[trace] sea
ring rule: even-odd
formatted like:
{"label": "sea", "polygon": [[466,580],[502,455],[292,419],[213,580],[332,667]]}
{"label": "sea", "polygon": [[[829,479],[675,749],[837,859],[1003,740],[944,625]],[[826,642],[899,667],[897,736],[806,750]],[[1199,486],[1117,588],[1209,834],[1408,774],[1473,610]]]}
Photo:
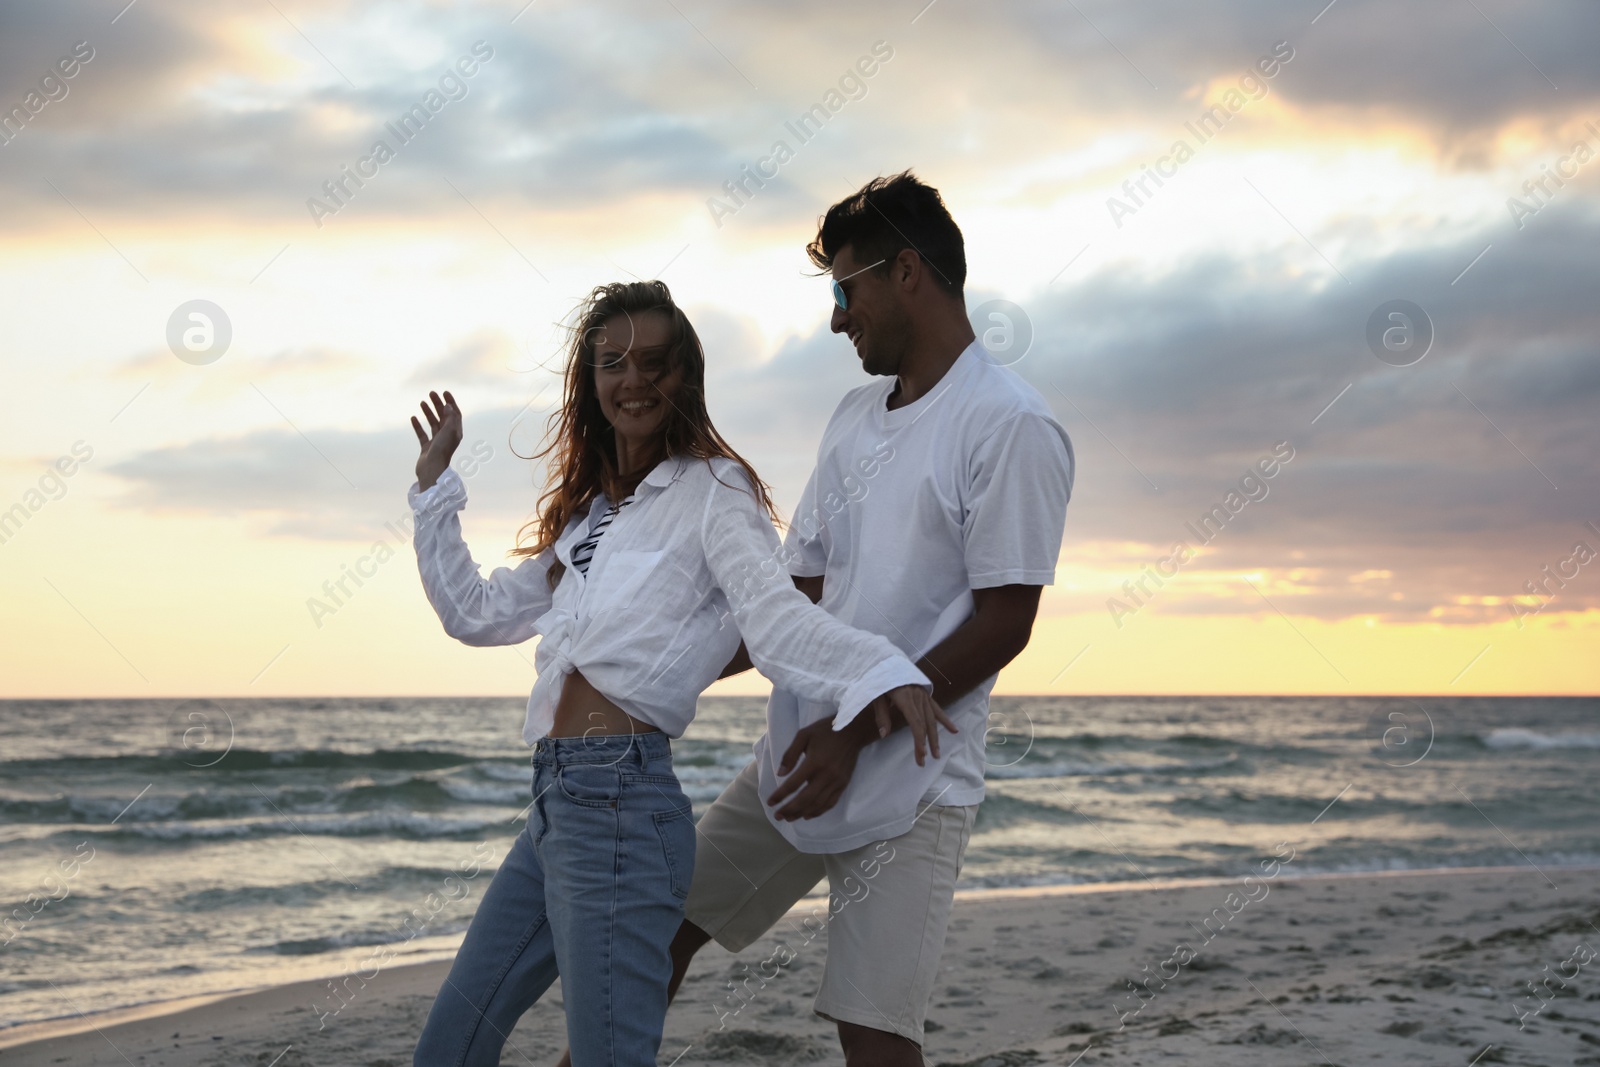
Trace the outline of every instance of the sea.
{"label": "sea", "polygon": [[[365,969],[374,957],[396,963],[449,957],[522,822],[530,799],[530,752],[521,742],[522,698],[0,700],[0,1027]],[[1556,868],[1600,866],[1600,698],[995,697],[986,742],[987,790],[961,871],[960,890],[1241,877],[1262,859],[1294,853],[1282,876],[1484,866]],[[764,716],[763,698],[705,697],[690,731],[674,745],[675,766],[698,817],[747,761]]]}

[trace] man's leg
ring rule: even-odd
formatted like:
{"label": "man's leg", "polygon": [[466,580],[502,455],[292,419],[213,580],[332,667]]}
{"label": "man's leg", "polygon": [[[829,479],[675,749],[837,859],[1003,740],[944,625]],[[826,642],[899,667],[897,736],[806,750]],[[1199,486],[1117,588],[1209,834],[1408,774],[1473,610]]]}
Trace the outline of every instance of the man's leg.
{"label": "man's leg", "polygon": [[937,976],[960,867],[977,807],[929,806],[907,832],[895,838],[825,857],[830,884],[828,952],[815,1012],[837,1023],[848,1067],[922,1065],[921,1047],[926,1011]]}
{"label": "man's leg", "polygon": [[925,1067],[920,1045],[900,1035],[857,1024],[840,1022],[838,1026],[839,1039],[844,1052],[847,1067]]}
{"label": "man's leg", "polygon": [[668,989],[668,997],[669,1003],[674,999],[696,953],[713,939],[691,921],[683,920],[670,948],[673,964],[673,972]]}

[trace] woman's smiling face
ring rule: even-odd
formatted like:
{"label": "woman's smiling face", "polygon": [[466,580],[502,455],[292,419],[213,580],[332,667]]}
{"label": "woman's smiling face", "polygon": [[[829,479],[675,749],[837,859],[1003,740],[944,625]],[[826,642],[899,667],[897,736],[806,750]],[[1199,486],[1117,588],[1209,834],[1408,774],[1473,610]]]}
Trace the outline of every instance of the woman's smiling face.
{"label": "woman's smiling face", "polygon": [[591,371],[602,414],[618,435],[635,448],[647,445],[664,432],[672,401],[682,381],[681,371],[670,361],[670,320],[665,313],[655,311],[611,317],[595,330]]}

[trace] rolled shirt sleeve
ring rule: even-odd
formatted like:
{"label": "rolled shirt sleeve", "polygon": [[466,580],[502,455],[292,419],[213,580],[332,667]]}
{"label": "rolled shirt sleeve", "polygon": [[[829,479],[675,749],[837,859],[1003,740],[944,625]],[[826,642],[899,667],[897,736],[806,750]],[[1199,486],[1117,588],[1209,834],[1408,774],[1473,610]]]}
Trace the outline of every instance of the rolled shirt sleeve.
{"label": "rolled shirt sleeve", "polygon": [[468,500],[464,484],[455,469],[446,469],[435,485],[422,492],[414,482],[407,494],[414,514],[414,543],[423,587],[447,634],[471,646],[515,645],[535,636],[535,622],[550,609],[553,600],[547,577],[555,556],[552,547],[513,568],[499,567],[484,579],[463,538],[458,514]]}
{"label": "rolled shirt sleeve", "polygon": [[819,607],[795,587],[789,573],[789,552],[782,546],[742,468],[730,463],[719,465],[706,499],[702,530],[705,558],[719,588],[723,591],[753,664],[774,684],[805,699],[837,706],[833,729],[844,729],[876,696],[903,685],[919,685],[931,691],[931,681],[886,637],[848,626]]}

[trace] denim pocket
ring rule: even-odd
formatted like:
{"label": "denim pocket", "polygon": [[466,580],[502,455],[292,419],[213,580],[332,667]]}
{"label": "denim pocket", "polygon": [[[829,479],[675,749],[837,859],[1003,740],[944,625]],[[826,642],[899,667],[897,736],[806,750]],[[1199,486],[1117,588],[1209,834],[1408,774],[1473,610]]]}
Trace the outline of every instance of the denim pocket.
{"label": "denim pocket", "polygon": [[557,786],[567,801],[583,807],[615,809],[618,805],[621,789],[621,780],[617,769],[610,765],[579,763],[561,767],[556,779]]}
{"label": "denim pocket", "polygon": [[690,807],[654,812],[653,817],[662,845],[671,891],[678,900],[687,899],[693,875],[695,852],[695,828]]}
{"label": "denim pocket", "polygon": [[652,774],[632,772],[625,772],[625,784],[641,786],[654,786],[658,792],[667,792],[681,794],[681,784],[676,776],[672,774]]}

